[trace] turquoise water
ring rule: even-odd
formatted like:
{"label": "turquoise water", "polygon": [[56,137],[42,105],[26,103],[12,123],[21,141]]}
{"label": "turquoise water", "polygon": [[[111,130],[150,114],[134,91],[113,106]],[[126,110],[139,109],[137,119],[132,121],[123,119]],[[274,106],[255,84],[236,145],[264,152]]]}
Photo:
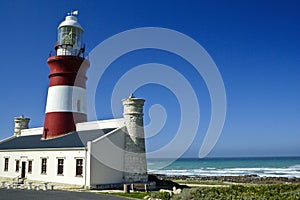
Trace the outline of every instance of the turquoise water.
{"label": "turquoise water", "polygon": [[296,177],[300,178],[300,157],[270,157],[268,158],[216,158],[194,159],[179,159],[174,162],[170,162],[173,160],[167,159],[148,159],[148,172],[151,174],[180,175],[193,176],[199,175],[202,176],[233,176],[255,174],[262,177],[264,176],[281,177]]}

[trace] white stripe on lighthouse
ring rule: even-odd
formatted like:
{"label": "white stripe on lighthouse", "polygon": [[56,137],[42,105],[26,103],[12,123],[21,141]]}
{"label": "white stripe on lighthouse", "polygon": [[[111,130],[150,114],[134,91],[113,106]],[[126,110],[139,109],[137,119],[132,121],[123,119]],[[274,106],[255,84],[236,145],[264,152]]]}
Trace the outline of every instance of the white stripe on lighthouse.
{"label": "white stripe on lighthouse", "polygon": [[48,92],[46,109],[46,113],[53,112],[75,112],[82,113],[86,114],[86,94],[85,89],[81,88],[82,87],[70,86],[52,86],[48,88]]}

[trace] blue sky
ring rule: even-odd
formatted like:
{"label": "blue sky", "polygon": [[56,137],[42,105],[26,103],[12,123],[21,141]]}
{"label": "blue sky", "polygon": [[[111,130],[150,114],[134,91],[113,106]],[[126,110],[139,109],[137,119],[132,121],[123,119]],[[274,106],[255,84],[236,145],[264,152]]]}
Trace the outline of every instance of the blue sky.
{"label": "blue sky", "polygon": [[[295,0],[264,1],[240,1],[236,0],[224,1],[195,1],[171,0],[85,1],[25,1],[5,0],[0,2],[1,38],[2,47],[0,51],[1,59],[0,75],[1,73],[0,140],[13,135],[13,118],[22,114],[31,118],[30,127],[38,127],[43,126],[49,71],[46,61],[56,39],[58,25],[70,10],[79,10],[78,20],[85,30],[84,39],[88,53],[101,42],[114,35],[130,29],[144,27],[162,27],[178,31],[192,38],[204,47],[216,64],[224,81],[227,99],[227,112],[225,124],[220,138],[209,156],[300,156],[300,78],[300,17],[299,12],[300,2]],[[197,156],[210,120],[210,97],[204,81],[188,62],[176,55],[164,51],[152,49],[145,49],[128,53],[113,62],[99,82],[96,97],[97,119],[108,119],[112,117],[110,105],[112,89],[122,75],[135,66],[147,63],[160,63],[170,66],[178,71],[188,79],[198,97],[201,114],[199,129],[193,143],[184,155],[190,157]],[[136,91],[136,96],[146,98],[145,113],[145,124],[150,122],[148,111],[151,105],[158,104],[163,105],[168,116],[165,126],[156,136],[147,140],[147,151],[153,151],[160,148],[173,138],[180,121],[180,108],[175,96],[168,88],[153,84],[143,86]],[[121,116],[121,110],[117,115]]]}

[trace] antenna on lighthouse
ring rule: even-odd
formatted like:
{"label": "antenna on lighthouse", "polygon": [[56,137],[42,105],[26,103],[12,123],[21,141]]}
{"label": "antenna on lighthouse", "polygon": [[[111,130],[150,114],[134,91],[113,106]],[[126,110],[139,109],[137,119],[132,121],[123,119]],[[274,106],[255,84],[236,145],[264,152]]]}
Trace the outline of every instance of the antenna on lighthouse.
{"label": "antenna on lighthouse", "polygon": [[78,10],[74,10],[76,11],[72,11],[66,14],[70,15],[68,16],[77,16],[78,14]]}

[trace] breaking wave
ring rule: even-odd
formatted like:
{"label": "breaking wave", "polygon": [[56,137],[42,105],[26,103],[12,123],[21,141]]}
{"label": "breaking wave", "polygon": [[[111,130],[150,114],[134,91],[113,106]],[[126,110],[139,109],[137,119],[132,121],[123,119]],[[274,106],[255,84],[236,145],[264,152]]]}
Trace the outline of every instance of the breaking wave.
{"label": "breaking wave", "polygon": [[161,174],[171,176],[233,176],[252,175],[254,174],[260,177],[286,177],[291,178],[293,177],[300,178],[300,165],[295,165],[285,168],[273,168],[269,167],[255,168],[227,168],[219,169],[211,167],[206,168],[194,169],[169,169],[149,170],[148,173],[153,174]]}

